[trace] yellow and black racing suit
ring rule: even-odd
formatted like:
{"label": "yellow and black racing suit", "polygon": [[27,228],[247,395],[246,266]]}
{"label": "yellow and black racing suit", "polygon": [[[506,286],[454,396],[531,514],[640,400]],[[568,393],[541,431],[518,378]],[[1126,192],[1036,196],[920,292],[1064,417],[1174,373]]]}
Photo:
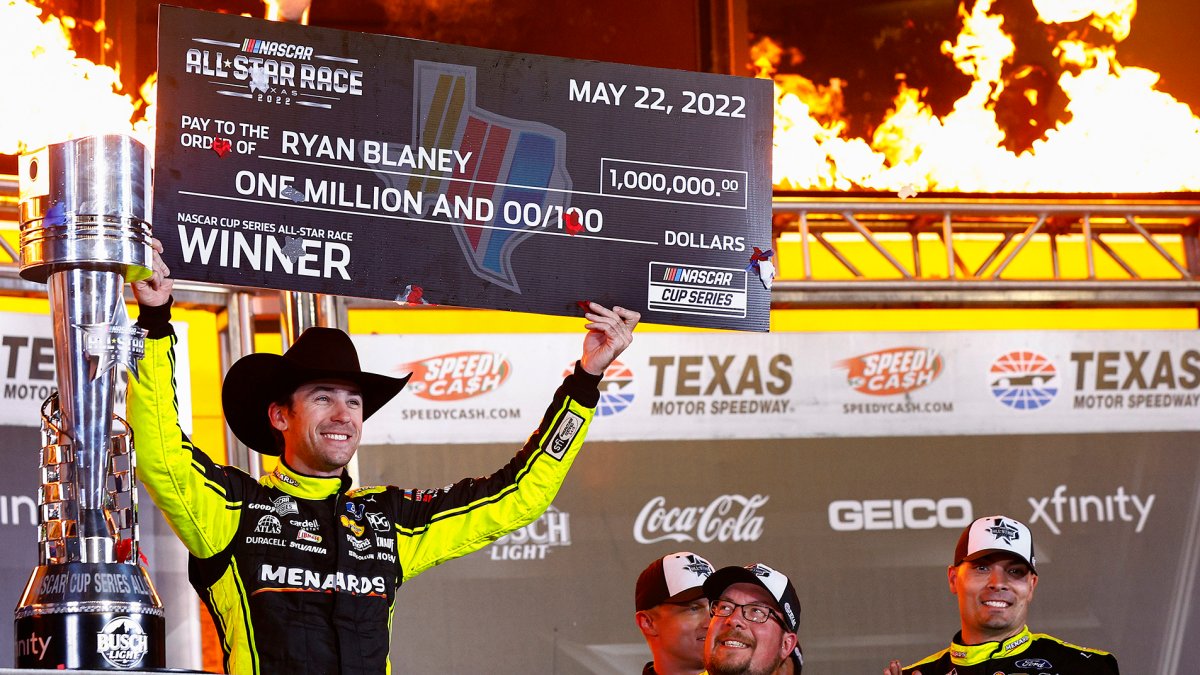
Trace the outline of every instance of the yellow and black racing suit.
{"label": "yellow and black racing suit", "polygon": [[961,633],[956,634],[949,648],[904,668],[904,674],[909,675],[918,672],[922,675],[946,675],[950,673],[969,675],[1043,674],[1048,675],[1119,675],[1116,657],[1107,652],[1074,645],[1045,634],[1032,634],[1026,625],[1021,632],[1002,642],[992,642],[970,646],[962,645]]}
{"label": "yellow and black racing suit", "polygon": [[402,490],[392,486],[351,489],[349,477],[319,478],[298,474],[281,462],[277,470],[257,481],[238,469],[213,463],[179,428],[174,381],[174,335],[169,323],[169,304],[159,308],[144,308],[138,323],[149,331],[139,379],[130,378],[129,413],[138,455],[137,471],[147,490],[189,552],[189,576],[217,625],[229,674],[325,674],[390,673],[390,632],[397,587],[430,567],[480,549],[492,541],[535,520],[552,501],[582,443],[598,399],[598,379],[577,367],[558,389],[538,429],[505,468],[486,478],[466,479],[440,490]]}

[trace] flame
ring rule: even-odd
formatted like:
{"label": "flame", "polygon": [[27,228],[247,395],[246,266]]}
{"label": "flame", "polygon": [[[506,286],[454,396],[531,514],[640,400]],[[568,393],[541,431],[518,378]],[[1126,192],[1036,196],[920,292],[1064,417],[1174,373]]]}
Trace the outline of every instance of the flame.
{"label": "flame", "polygon": [[[780,189],[848,189],[854,187],[891,191],[1052,192],[1154,192],[1200,190],[1200,121],[1186,104],[1155,88],[1160,75],[1151,70],[1120,65],[1114,45],[1096,46],[1075,36],[1058,41],[1054,52],[1064,70],[1057,84],[1068,100],[1065,120],[1045,132],[1028,150],[1018,153],[1003,147],[1006,136],[996,117],[996,105],[1007,86],[1002,70],[1013,61],[1016,45],[1004,29],[1004,16],[991,13],[993,0],[978,0],[970,12],[960,5],[962,28],[954,43],[943,43],[942,50],[971,81],[970,89],[940,118],[921,99],[923,93],[902,83],[892,109],[868,141],[846,136],[840,108],[827,109],[822,117],[820,102],[830,99],[831,88],[839,104],[842,82],[824,88],[798,76],[776,75],[775,70],[783,51],[768,39],[751,50],[760,77],[774,78],[776,91],[774,181]],[[1129,35],[1137,0],[1032,0],[1043,24],[1087,22],[1119,43]],[[1036,106],[1036,90],[1020,92]]]}
{"label": "flame", "polygon": [[[118,71],[77,56],[71,47],[69,31],[75,24],[72,20],[49,16],[41,19],[42,9],[24,0],[0,0],[0,62],[5,64],[4,85],[7,95],[0,98],[0,153],[15,154],[65,140],[100,133],[133,133],[149,147],[153,147],[153,109],[135,121],[138,104],[132,96],[120,93],[121,85]],[[148,102],[153,100],[155,82],[153,76],[142,88],[141,96]]]}

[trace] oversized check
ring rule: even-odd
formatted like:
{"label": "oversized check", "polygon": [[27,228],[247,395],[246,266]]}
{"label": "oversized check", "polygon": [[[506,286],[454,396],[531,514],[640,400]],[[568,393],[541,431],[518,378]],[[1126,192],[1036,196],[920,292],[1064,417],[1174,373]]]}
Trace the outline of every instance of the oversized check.
{"label": "oversized check", "polygon": [[252,19],[163,6],[160,15],[157,127],[153,223],[174,276],[189,280],[423,303],[579,316],[581,300],[637,309],[648,322],[767,331],[770,297],[755,250],[770,251],[772,84],[764,80],[511,53]]}

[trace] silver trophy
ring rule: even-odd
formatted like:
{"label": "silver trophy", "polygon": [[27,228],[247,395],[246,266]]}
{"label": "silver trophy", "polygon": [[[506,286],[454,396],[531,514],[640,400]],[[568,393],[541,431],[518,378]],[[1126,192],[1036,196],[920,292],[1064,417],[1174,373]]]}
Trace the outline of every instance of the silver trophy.
{"label": "silver trophy", "polygon": [[124,283],[150,277],[152,261],[150,211],[151,162],[144,145],[127,135],[100,135],[58,143],[20,157],[20,275],[28,280],[47,283],[53,326],[58,390],[42,406],[41,482],[38,495],[39,565],[31,575],[15,613],[16,664],[18,668],[119,669],[161,668],[165,663],[165,625],[161,601],[140,561],[134,457],[129,426],[114,414],[117,367],[127,367],[134,374],[144,346],[142,331],[129,323],[123,299]]}

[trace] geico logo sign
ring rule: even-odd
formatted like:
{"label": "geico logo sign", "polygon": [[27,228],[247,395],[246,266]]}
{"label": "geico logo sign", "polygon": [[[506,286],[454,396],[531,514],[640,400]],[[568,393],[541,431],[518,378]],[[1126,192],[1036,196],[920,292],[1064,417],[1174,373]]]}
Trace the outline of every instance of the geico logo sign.
{"label": "geico logo sign", "polygon": [[762,516],[756,516],[756,510],[768,501],[770,497],[759,494],[748,497],[739,494],[718,496],[705,506],[667,507],[665,496],[654,497],[642,508],[634,523],[633,534],[636,541],[644,545],[669,540],[680,542],[698,541],[702,542],[757,541],[761,536],[764,523]]}
{"label": "geico logo sign", "polygon": [[830,527],[837,531],[951,528],[964,528],[974,520],[972,504],[968,498],[955,497],[935,500],[926,498],[917,498],[905,500],[838,500],[829,503],[828,514]]}

